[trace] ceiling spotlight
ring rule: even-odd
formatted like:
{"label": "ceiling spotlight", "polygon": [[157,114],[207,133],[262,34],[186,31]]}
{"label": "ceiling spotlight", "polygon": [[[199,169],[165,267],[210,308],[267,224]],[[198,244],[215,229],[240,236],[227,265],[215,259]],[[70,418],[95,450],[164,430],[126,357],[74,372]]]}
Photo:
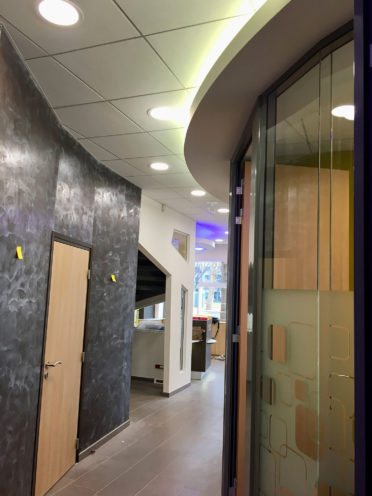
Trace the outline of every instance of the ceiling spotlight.
{"label": "ceiling spotlight", "polygon": [[196,247],[195,250],[198,251],[204,251],[204,248],[200,247]]}
{"label": "ceiling spotlight", "polygon": [[192,192],[191,190],[191,195],[199,197],[205,196],[206,194],[206,192],[202,190],[193,190]]}
{"label": "ceiling spotlight", "polygon": [[148,110],[147,112],[149,116],[157,120],[166,121],[172,121],[177,123],[182,126],[184,126],[187,124],[189,117],[189,109],[186,105],[174,108],[168,107],[155,107]]}
{"label": "ceiling spotlight", "polygon": [[229,233],[229,231],[225,231],[225,235],[228,235]]}
{"label": "ceiling spotlight", "polygon": [[165,163],[159,162],[153,162],[155,163],[151,163],[150,166],[153,170],[159,171],[163,171],[168,169],[169,167],[169,165]]}
{"label": "ceiling spotlight", "polygon": [[42,0],[38,6],[38,10],[41,16],[47,21],[57,25],[64,26],[70,26],[75,24],[79,21],[80,17],[80,13],[77,7],[69,1],[65,0]]}
{"label": "ceiling spotlight", "polygon": [[354,105],[344,105],[336,107],[332,110],[332,115],[336,117],[341,117],[351,121],[355,120],[354,119],[355,113],[355,109]]}
{"label": "ceiling spotlight", "polygon": [[175,109],[168,107],[153,107],[155,108],[151,108],[148,112],[149,115],[155,119],[160,120],[173,120],[175,115]]}
{"label": "ceiling spotlight", "polygon": [[219,238],[215,239],[215,241],[219,243],[223,242],[223,239]]}
{"label": "ceiling spotlight", "polygon": [[220,213],[224,214],[229,213],[229,209],[227,208],[220,208],[216,211],[219,213]]}

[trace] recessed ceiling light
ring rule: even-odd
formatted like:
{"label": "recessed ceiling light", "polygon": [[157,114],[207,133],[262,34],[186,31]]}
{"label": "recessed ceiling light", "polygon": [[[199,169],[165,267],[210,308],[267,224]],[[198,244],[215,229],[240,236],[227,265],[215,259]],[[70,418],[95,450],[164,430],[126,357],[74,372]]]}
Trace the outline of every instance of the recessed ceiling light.
{"label": "recessed ceiling light", "polygon": [[159,171],[163,171],[168,169],[169,167],[169,165],[165,163],[159,162],[153,162],[155,163],[151,163],[150,166],[153,170]]}
{"label": "recessed ceiling light", "polygon": [[149,115],[155,119],[160,120],[173,120],[173,119],[175,115],[175,109],[168,107],[153,107],[155,108],[151,108],[148,112]]}
{"label": "recessed ceiling light", "polygon": [[229,233],[229,231],[225,231],[225,235],[228,235]]}
{"label": "recessed ceiling light", "polygon": [[57,25],[64,26],[70,26],[76,24],[80,18],[80,14],[78,8],[73,4],[69,1],[63,0],[42,0],[38,6],[38,10],[41,16],[49,22]]}
{"label": "recessed ceiling light", "polygon": [[225,213],[229,213],[229,209],[227,208],[219,208],[217,211],[217,212],[225,214]]}
{"label": "recessed ceiling light", "polygon": [[193,190],[192,192],[191,190],[191,195],[201,197],[201,196],[205,196],[206,194],[206,192],[202,190]]}
{"label": "recessed ceiling light", "polygon": [[171,108],[172,107],[155,107],[148,110],[147,112],[149,116],[157,120],[166,121],[171,121],[176,122],[180,125],[184,126],[187,124],[189,117],[189,107],[185,105],[184,106]]}
{"label": "recessed ceiling light", "polygon": [[332,110],[332,115],[336,117],[340,117],[353,121],[355,113],[355,109],[354,105],[344,105],[336,107]]}
{"label": "recessed ceiling light", "polygon": [[204,251],[204,248],[200,247],[196,247],[195,250],[198,251]]}
{"label": "recessed ceiling light", "polygon": [[219,238],[215,239],[215,241],[219,243],[223,242],[223,239]]}

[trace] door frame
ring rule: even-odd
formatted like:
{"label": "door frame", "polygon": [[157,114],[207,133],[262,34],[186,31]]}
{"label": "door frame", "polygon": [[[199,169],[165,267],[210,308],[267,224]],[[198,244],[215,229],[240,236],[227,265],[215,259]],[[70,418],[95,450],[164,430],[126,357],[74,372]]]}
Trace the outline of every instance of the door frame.
{"label": "door frame", "polygon": [[[39,434],[41,407],[43,388],[43,368],[45,357],[45,352],[47,333],[51,282],[54,247],[54,243],[57,242],[89,251],[89,262],[88,267],[91,272],[92,256],[93,248],[91,244],[67,236],[52,230],[51,238],[49,262],[48,279],[44,320],[43,338],[40,368],[39,388],[35,436],[33,462],[32,485],[32,496],[35,492]],[[86,347],[87,323],[89,311],[90,293],[90,285],[91,279],[88,278],[84,328],[83,351]],[[85,368],[85,361],[82,365],[80,387],[79,404],[77,437],[79,437],[80,425],[81,403],[83,385]],[[78,461],[78,447],[76,450],[76,461]]]}

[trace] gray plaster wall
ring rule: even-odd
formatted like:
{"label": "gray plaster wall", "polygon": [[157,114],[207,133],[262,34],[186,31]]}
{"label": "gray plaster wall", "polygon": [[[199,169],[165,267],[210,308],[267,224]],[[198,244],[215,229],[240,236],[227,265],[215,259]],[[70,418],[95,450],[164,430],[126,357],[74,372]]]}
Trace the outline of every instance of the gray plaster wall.
{"label": "gray plaster wall", "polygon": [[[140,204],[140,190],[99,163],[62,129],[4,32],[0,29],[0,496],[31,496],[44,330],[52,231],[92,244],[92,271],[85,343],[86,359],[84,366],[79,431],[81,450],[86,448],[128,419],[133,315],[135,297]],[[17,260],[16,246],[22,246],[25,260]],[[110,283],[110,274],[116,274],[118,283]]]}

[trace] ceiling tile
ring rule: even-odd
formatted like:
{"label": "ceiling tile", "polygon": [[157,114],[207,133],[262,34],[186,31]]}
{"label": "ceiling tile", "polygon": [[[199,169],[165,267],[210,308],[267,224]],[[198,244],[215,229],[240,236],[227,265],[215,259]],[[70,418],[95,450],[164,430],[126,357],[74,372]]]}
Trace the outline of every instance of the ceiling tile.
{"label": "ceiling tile", "polygon": [[[166,32],[160,34],[148,36],[147,39],[165,61],[171,69],[181,81],[185,87],[190,87],[199,86],[202,82],[217,58],[229,42],[228,37],[226,33],[232,24],[237,24],[235,30],[231,30],[231,34],[244,25],[246,18],[242,17],[237,17],[232,20],[223,20],[197,26]],[[223,44],[218,41],[222,39]],[[234,36],[230,34],[231,38]]]}
{"label": "ceiling tile", "polygon": [[181,89],[181,85],[166,66],[150,47],[144,39],[135,39],[73,52],[57,56],[56,58],[83,80],[106,98],[111,99]]}
{"label": "ceiling tile", "polygon": [[147,133],[134,134],[117,136],[111,136],[99,138],[94,138],[93,141],[97,144],[114,153],[117,157],[124,158],[145,157],[149,157],[157,155],[171,155],[171,152]]}
{"label": "ceiling tile", "polygon": [[187,201],[188,200],[182,199],[168,199],[166,202],[169,206],[173,208],[186,214],[187,214],[187,211],[192,209],[192,204]]}
{"label": "ceiling tile", "polygon": [[162,202],[166,200],[180,198],[180,196],[174,190],[170,189],[147,189],[146,187],[146,196],[148,196],[151,198]]}
{"label": "ceiling tile", "polygon": [[141,176],[130,177],[130,182],[131,182],[139,187],[143,189],[149,188],[153,188],[157,186],[161,187],[161,185],[158,185],[154,178],[150,176],[143,176],[145,175]]}
{"label": "ceiling tile", "polygon": [[86,105],[81,105],[57,109],[56,112],[62,123],[72,128],[86,137],[102,136],[118,134],[135,133],[141,130],[117,109],[107,102],[100,102]]}
{"label": "ceiling tile", "polygon": [[147,0],[117,0],[122,7],[138,28],[144,34],[146,34],[178,28],[189,25],[202,23],[233,16],[241,14],[245,14],[253,12],[251,0],[189,0],[186,2],[183,0],[156,0],[156,2],[150,2]]}
{"label": "ceiling tile", "polygon": [[28,66],[50,103],[53,107],[65,105],[71,105],[79,103],[84,103],[101,100],[101,97],[59,63],[50,57],[44,57],[27,61]]}
{"label": "ceiling tile", "polygon": [[193,185],[195,182],[190,173],[184,173],[180,174],[176,173],[174,174],[162,174],[157,177],[157,182],[164,186],[170,187],[172,188],[185,187],[189,185]]}
{"label": "ceiling tile", "polygon": [[140,171],[123,160],[111,160],[109,161],[102,161],[102,163],[120,175],[124,177],[138,176],[142,174]]}
{"label": "ceiling tile", "polygon": [[156,120],[148,115],[148,110],[157,107],[171,107],[175,108],[184,106],[190,108],[191,100],[195,91],[190,89],[188,90],[181,90],[137,97],[123,99],[113,101],[112,103],[145,130],[150,131],[160,130],[178,127],[183,127],[184,123],[182,122]]}
{"label": "ceiling tile", "polygon": [[169,169],[165,171],[153,171],[155,173],[160,175],[172,173],[187,173],[188,169],[186,163],[176,155],[170,155],[168,156],[157,156],[141,158],[137,158],[127,159],[128,164],[129,163],[146,174],[149,174],[152,170],[150,168],[150,164],[154,162],[163,162],[169,164]]}
{"label": "ceiling tile", "polygon": [[206,194],[206,195],[202,197],[198,197],[191,195],[191,191],[195,189],[205,190],[204,188],[199,186],[198,187],[190,186],[192,187],[180,188],[176,188],[176,192],[182,197],[188,199],[192,199],[193,204],[198,207],[204,207],[209,202],[218,201],[216,198],[211,195],[207,193]]}
{"label": "ceiling tile", "polygon": [[65,130],[71,134],[75,139],[79,139],[84,138],[84,137],[85,136],[81,135],[72,129],[66,126],[64,126]]}
{"label": "ceiling tile", "polygon": [[42,56],[47,53],[39,47],[31,40],[24,35],[18,30],[10,24],[8,23],[0,16],[0,24],[4,24],[5,27],[8,33],[19,50],[24,58],[33,57],[37,57]]}
{"label": "ceiling tile", "polygon": [[177,154],[183,153],[184,149],[185,133],[185,128],[176,129],[159,131],[152,132],[151,135],[159,141],[170,150],[174,153]]}
{"label": "ceiling tile", "polygon": [[79,140],[80,144],[92,155],[98,160],[110,160],[118,158],[116,157],[112,154],[91,141],[87,139],[81,139],[83,140]]}
{"label": "ceiling tile", "polygon": [[0,11],[4,17],[21,31],[49,53],[57,53],[134,37],[140,35],[112,0],[79,0],[78,4],[83,14],[81,22],[74,26],[63,28],[53,25],[42,19],[37,12],[35,1],[0,0]]}

